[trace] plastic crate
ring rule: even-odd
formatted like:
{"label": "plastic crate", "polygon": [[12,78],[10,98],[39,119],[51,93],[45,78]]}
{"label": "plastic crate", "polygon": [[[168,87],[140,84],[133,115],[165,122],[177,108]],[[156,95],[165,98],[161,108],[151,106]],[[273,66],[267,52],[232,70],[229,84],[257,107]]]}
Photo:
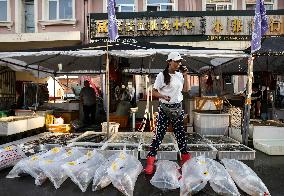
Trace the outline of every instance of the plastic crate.
{"label": "plastic crate", "polygon": [[[159,160],[177,160],[177,158],[178,148],[176,144],[161,144],[159,148],[169,146],[174,150],[170,151],[164,151],[158,150],[157,153],[156,158]],[[150,145],[148,144],[142,144],[139,150],[140,154],[140,159],[147,159],[147,156],[149,151],[148,149]],[[145,149],[146,147],[147,149],[147,150]]]}
{"label": "plastic crate", "polygon": [[227,131],[228,133],[229,121],[229,117],[230,115],[225,113],[225,114],[204,113],[194,112],[194,128],[196,132],[202,135],[226,135]]}
{"label": "plastic crate", "polygon": [[[102,149],[101,153],[107,158],[117,153],[122,151],[125,146],[126,148],[126,153],[135,157],[138,159],[139,157],[139,146],[138,144],[134,144],[116,143],[106,143],[102,146],[101,150]],[[119,148],[117,149],[111,149],[113,148]],[[129,149],[130,148],[132,149]]]}
{"label": "plastic crate", "polygon": [[[141,143],[146,144],[151,144],[154,136],[154,133],[152,132],[143,132],[141,135]],[[176,140],[172,133],[168,132],[167,132],[164,137],[162,143],[163,144],[169,144],[176,143]]]}
{"label": "plastic crate", "polygon": [[141,132],[120,132],[113,134],[109,140],[107,141],[110,143],[118,143],[135,144],[139,144],[141,140]]}
{"label": "plastic crate", "polygon": [[[90,131],[88,131],[79,136],[69,141],[71,143],[74,145],[89,145],[93,144],[104,143],[107,139],[106,133],[98,132]],[[103,140],[99,142],[87,141],[81,141],[85,138],[89,137],[92,136],[101,136],[105,138]]]}
{"label": "plastic crate", "polygon": [[[203,155],[207,158],[216,159],[217,157],[217,152],[216,148],[215,148],[212,146],[205,144],[188,144],[187,147],[189,148],[188,152],[190,153],[192,157],[202,156]],[[197,149],[200,148],[200,150]],[[189,149],[191,148],[192,150]],[[201,149],[203,148],[204,150]],[[195,149],[197,150],[194,150]]]}
{"label": "plastic crate", "polygon": [[69,133],[71,129],[71,128],[70,124],[51,124],[47,125],[47,130],[50,132],[54,132],[65,133]]}
{"label": "plastic crate", "polygon": [[[221,135],[204,135],[204,138],[208,140],[208,143],[213,144],[240,144],[240,142],[234,139],[227,136]],[[217,140],[219,139],[219,141],[215,141]]]}
{"label": "plastic crate", "polygon": [[[224,158],[240,160],[254,160],[255,158],[255,150],[252,149],[244,145],[240,144],[221,144],[219,145],[217,144],[212,146],[218,150],[218,152],[217,156],[219,160],[223,159]],[[225,150],[220,150],[221,147],[225,147],[223,146],[227,147],[226,146],[230,147],[231,146],[239,146],[244,149],[246,149],[242,151],[238,150],[233,151]]]}

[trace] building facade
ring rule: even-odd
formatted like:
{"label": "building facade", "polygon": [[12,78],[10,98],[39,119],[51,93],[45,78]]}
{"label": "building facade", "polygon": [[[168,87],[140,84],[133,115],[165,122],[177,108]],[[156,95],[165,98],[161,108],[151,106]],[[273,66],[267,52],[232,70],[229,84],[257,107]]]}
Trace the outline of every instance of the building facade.
{"label": "building facade", "polygon": [[[4,51],[23,50],[31,48],[45,48],[65,46],[84,44],[89,42],[88,17],[90,13],[107,13],[107,0],[0,0],[0,51]],[[116,0],[116,8],[117,12],[142,12],[149,11],[153,12],[166,11],[210,11],[233,10],[253,10],[255,5],[255,0]],[[279,10],[284,9],[284,1],[280,0],[265,0],[265,5],[268,10]],[[212,42],[186,42],[185,45],[212,47]],[[249,42],[240,42],[238,43],[234,42],[237,48],[244,48],[248,46]],[[221,42],[215,42],[213,46],[222,48],[225,45]],[[183,44],[175,42],[174,44]]]}

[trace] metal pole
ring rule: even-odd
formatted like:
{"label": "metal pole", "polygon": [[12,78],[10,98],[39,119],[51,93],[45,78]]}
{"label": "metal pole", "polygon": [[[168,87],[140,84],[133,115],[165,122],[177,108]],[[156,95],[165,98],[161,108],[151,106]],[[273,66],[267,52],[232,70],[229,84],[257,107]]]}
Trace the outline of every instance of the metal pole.
{"label": "metal pole", "polygon": [[55,84],[56,79],[55,81],[55,75],[53,79],[54,79],[54,104],[55,102],[56,97],[55,99],[56,95],[55,97],[56,92],[55,88],[56,82]]}
{"label": "metal pole", "polygon": [[39,77],[39,64],[38,66],[38,72],[37,85],[36,94],[36,98],[35,111],[37,110],[38,102],[38,97],[39,85],[39,81],[38,83]]}
{"label": "metal pole", "polygon": [[107,118],[107,138],[109,138],[109,110],[110,104],[109,89],[109,61],[108,46],[108,40],[107,42],[107,46],[106,61],[106,90],[107,106],[107,110],[106,114]]}
{"label": "metal pole", "polygon": [[244,116],[242,129],[242,143],[246,145],[248,145],[248,137],[250,118],[251,98],[252,89],[253,71],[253,63],[254,57],[250,56],[248,60],[248,68],[247,77],[248,75],[247,82],[246,97],[245,101]]}
{"label": "metal pole", "polygon": [[26,108],[26,83],[24,81],[23,86],[24,90],[23,88],[24,91],[24,108]]}

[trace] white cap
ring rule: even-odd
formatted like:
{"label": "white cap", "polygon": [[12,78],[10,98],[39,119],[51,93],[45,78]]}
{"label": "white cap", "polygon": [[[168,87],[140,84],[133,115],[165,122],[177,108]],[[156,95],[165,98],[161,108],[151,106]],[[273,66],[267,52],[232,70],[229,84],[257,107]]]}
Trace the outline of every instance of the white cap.
{"label": "white cap", "polygon": [[182,60],[183,59],[179,53],[177,52],[173,52],[169,53],[167,60],[167,61],[171,60],[175,61]]}

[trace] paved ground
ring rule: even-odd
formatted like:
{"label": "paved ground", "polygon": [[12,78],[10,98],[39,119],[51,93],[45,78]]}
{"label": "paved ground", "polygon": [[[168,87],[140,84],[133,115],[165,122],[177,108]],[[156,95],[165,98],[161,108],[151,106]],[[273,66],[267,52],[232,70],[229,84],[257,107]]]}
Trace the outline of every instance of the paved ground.
{"label": "paved ground", "polygon": [[[91,192],[91,184],[86,192],[82,193],[81,191],[70,179],[66,180],[57,191],[50,182],[46,182],[41,186],[35,186],[33,177],[27,176],[15,179],[6,179],[5,176],[7,175],[11,168],[7,168],[7,169],[0,171],[0,195],[3,196],[52,196],[67,196],[80,195],[89,196],[93,195],[104,196],[110,196],[123,195],[112,186],[110,186],[101,191],[97,192]],[[260,152],[256,152],[256,159],[253,161],[245,161],[258,175],[261,178],[268,188],[272,196],[284,196],[284,156],[269,156],[264,154]],[[146,176],[142,173],[138,178],[137,182],[135,187],[134,196],[163,196],[161,195],[170,196],[179,196],[179,190],[164,192],[152,186],[149,181],[150,181],[151,177]],[[216,195],[210,187],[206,186],[204,190],[196,195]],[[145,161],[141,162],[144,166]],[[242,193],[243,196],[247,194]]]}

